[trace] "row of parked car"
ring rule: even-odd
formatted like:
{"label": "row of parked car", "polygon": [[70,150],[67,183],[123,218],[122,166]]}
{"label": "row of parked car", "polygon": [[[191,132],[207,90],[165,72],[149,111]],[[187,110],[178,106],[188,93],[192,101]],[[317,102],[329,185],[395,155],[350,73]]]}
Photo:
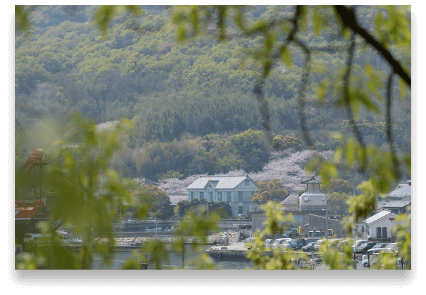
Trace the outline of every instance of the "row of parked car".
{"label": "row of parked car", "polygon": [[[305,252],[313,252],[318,251],[321,245],[327,239],[314,239],[298,238],[294,239],[288,238],[279,238],[274,240],[272,239],[265,239],[264,244],[266,248],[277,249],[277,248],[286,249],[284,248],[293,249],[300,249]],[[365,240],[358,240],[353,243],[352,247],[352,251],[361,254],[377,254],[381,251],[385,250],[391,252],[397,253],[398,249],[397,247],[397,243],[381,243],[373,242]],[[349,243],[349,240],[335,239],[329,239],[328,242],[329,242],[343,252],[343,247]],[[245,245],[251,242],[254,238],[250,237],[245,240]]]}
{"label": "row of parked car", "polygon": [[[358,240],[353,243],[352,247],[352,251],[361,254],[377,254],[383,250],[391,252],[397,253],[398,250],[397,243],[384,243],[370,242],[366,240]],[[310,243],[300,249],[306,252],[318,251],[320,246],[322,242],[327,240],[319,240],[314,243]],[[349,240],[333,239],[329,239],[328,241],[335,245],[340,251],[343,251],[343,247],[349,243]],[[337,244],[332,242],[335,242],[338,241]]]}
{"label": "row of parked car", "polygon": [[364,240],[357,241],[358,245],[356,247],[355,244],[352,248],[354,252],[359,253],[377,254],[381,252],[382,251],[387,251],[397,253],[398,251],[397,243],[385,243],[369,242],[365,240]]}

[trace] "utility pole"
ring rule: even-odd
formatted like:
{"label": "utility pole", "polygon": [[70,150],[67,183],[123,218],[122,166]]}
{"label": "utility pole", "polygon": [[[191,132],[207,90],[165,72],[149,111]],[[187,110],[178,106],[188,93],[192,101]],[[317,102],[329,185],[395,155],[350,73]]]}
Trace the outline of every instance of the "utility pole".
{"label": "utility pole", "polygon": [[[356,246],[354,249],[354,268],[356,271],[357,267],[356,252]],[[354,195],[354,189],[355,185],[354,180],[354,162],[353,165],[353,197]]]}
{"label": "utility pole", "polygon": [[328,241],[328,210],[326,207],[326,238]]}

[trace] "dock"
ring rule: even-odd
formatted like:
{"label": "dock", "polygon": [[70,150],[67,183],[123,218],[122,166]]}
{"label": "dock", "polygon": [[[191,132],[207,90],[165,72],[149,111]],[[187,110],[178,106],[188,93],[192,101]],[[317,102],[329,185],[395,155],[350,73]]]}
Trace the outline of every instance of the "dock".
{"label": "dock", "polygon": [[[247,255],[250,251],[244,246],[244,242],[237,242],[229,245],[219,246],[213,246],[206,250],[206,251],[213,259],[221,261],[222,260],[248,260]],[[272,256],[272,250],[265,250],[264,255]],[[305,252],[303,253],[309,257],[312,257],[313,252]],[[318,256],[318,253],[313,255]]]}

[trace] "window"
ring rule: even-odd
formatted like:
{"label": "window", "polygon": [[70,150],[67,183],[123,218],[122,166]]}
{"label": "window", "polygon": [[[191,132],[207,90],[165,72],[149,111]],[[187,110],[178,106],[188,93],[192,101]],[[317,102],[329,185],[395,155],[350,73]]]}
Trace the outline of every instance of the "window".
{"label": "window", "polygon": [[213,192],[209,192],[209,201],[213,201]]}
{"label": "window", "polygon": [[239,214],[242,214],[243,212],[243,206],[239,206]]}
{"label": "window", "polygon": [[200,192],[200,200],[204,199],[204,192]]}
{"label": "window", "polygon": [[231,202],[231,192],[227,192],[227,201],[230,202]]}
{"label": "window", "polygon": [[218,201],[221,202],[222,200],[222,192],[218,192]]}
{"label": "window", "polygon": [[194,192],[191,192],[190,195],[190,200],[191,202],[194,198]]}
{"label": "window", "polygon": [[249,180],[245,180],[244,182],[244,186],[246,187],[250,187],[249,186],[250,181]]}
{"label": "window", "polygon": [[387,238],[387,229],[388,228],[384,227],[382,229],[382,236],[383,238]]}
{"label": "window", "polygon": [[238,201],[241,202],[242,200],[242,191],[239,191],[238,194]]}
{"label": "window", "polygon": [[381,229],[382,228],[378,227],[376,229],[376,238],[379,238],[377,239],[381,238]]}

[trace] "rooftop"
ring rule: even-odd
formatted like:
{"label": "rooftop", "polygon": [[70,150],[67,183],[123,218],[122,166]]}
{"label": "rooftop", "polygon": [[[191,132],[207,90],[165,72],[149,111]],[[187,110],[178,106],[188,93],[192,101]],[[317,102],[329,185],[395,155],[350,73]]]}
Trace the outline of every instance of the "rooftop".
{"label": "rooftop", "polygon": [[384,208],[388,207],[397,208],[402,208],[412,203],[410,202],[412,201],[385,201],[383,202],[379,202],[379,207],[383,207]]}
{"label": "rooftop", "polygon": [[365,220],[366,224],[374,222],[380,219],[389,215],[393,215],[396,216],[395,214],[390,212],[391,211],[384,210],[372,216]]}
{"label": "rooftop", "polygon": [[387,193],[387,197],[399,198],[410,197],[411,197],[411,185],[405,185],[407,186],[403,186],[392,191],[388,194]]}
{"label": "rooftop", "polygon": [[247,179],[251,180],[255,183],[250,177],[246,176],[233,176],[235,177],[229,176],[201,176],[200,178],[195,181],[186,188],[191,189],[203,189],[209,181],[217,189],[230,189],[234,188],[243,181]]}
{"label": "rooftop", "polygon": [[282,201],[281,204],[296,204],[298,200],[298,194],[294,193],[289,195],[288,194],[287,198]]}

